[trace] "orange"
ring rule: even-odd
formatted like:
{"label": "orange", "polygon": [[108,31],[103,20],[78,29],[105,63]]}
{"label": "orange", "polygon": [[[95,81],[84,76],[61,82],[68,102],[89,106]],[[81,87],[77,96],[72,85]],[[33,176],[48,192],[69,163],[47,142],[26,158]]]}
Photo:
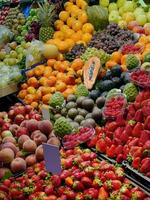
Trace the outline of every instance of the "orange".
{"label": "orange", "polygon": [[75,43],[72,39],[66,39],[65,41],[67,44],[69,49],[73,47]]}
{"label": "orange", "polygon": [[21,86],[22,89],[27,89],[28,87],[29,86],[25,83],[24,82]]}
{"label": "orange", "polygon": [[61,31],[56,31],[54,34],[53,38],[56,39],[64,40],[65,36],[63,32]]}
{"label": "orange", "polygon": [[56,88],[55,87],[51,87],[51,93],[55,93],[56,92]]}
{"label": "orange", "polygon": [[73,35],[72,33],[71,39],[75,42],[79,41],[81,38],[80,34],[76,33],[74,33]]}
{"label": "orange", "polygon": [[63,53],[62,55],[60,52],[57,58],[58,61],[63,61],[64,59]]}
{"label": "orange", "polygon": [[64,34],[68,32],[69,26],[65,25],[63,25],[60,30],[60,31],[64,33]]}
{"label": "orange", "polygon": [[126,65],[121,65],[122,72],[123,71],[127,71],[128,70]]}
{"label": "orange", "polygon": [[44,104],[48,104],[50,99],[52,95],[53,94],[47,94],[42,97],[42,101]]}
{"label": "orange", "polygon": [[76,20],[73,24],[72,29],[76,32],[82,29],[82,23],[80,21]]}
{"label": "orange", "polygon": [[34,70],[34,74],[37,76],[42,76],[44,72],[45,68],[45,66],[43,65],[38,65]]}
{"label": "orange", "polygon": [[33,102],[32,101],[31,106],[36,109],[37,107],[38,109],[38,103],[37,102]]}
{"label": "orange", "polygon": [[83,68],[84,62],[79,58],[76,59],[72,62],[71,67],[72,68],[76,71],[77,71]]}
{"label": "orange", "polygon": [[74,22],[76,21],[75,18],[71,17],[70,16],[67,20],[67,24],[71,29],[72,27]]}
{"label": "orange", "polygon": [[123,55],[121,58],[121,65],[126,65],[126,61],[127,55]]}
{"label": "orange", "polygon": [[28,79],[27,84],[30,86],[34,86],[32,87],[37,88],[39,84],[38,85],[38,80],[34,77],[32,77]]}
{"label": "orange", "polygon": [[67,87],[65,83],[61,81],[57,81],[56,86],[56,90],[62,92],[67,88],[65,87]]}
{"label": "orange", "polygon": [[34,70],[32,69],[26,72],[27,77],[33,77],[34,75]]}
{"label": "orange", "polygon": [[65,38],[67,39],[71,37],[72,35],[73,33],[74,35],[74,31],[73,30],[69,28],[67,32],[65,34]]}
{"label": "orange", "polygon": [[52,71],[52,68],[48,66],[46,67],[45,68],[44,73],[44,77],[48,77],[47,78],[51,75]]}
{"label": "orange", "polygon": [[86,44],[87,43],[91,40],[92,36],[90,33],[84,33],[82,36],[82,42],[83,40]]}
{"label": "orange", "polygon": [[27,88],[27,92],[30,94],[35,94],[36,93],[36,89],[33,87],[31,86]]}
{"label": "orange", "polygon": [[[40,100],[42,96],[42,92],[40,91],[43,89],[39,88],[36,93],[36,94],[38,98],[38,100]],[[43,86],[42,85],[42,87],[43,87]]]}
{"label": "orange", "polygon": [[32,94],[27,94],[25,97],[25,101],[27,104],[31,104],[35,99],[35,96]]}
{"label": "orange", "polygon": [[54,69],[57,70],[59,69],[59,65],[61,65],[61,61],[56,61],[54,65]]}
{"label": "orange", "polygon": [[74,89],[72,88],[68,88],[63,92],[63,96],[66,98],[71,94],[75,93],[74,92]]}
{"label": "orange", "polygon": [[108,61],[107,61],[105,65],[107,69],[110,69],[114,67],[112,66],[114,66],[118,63],[114,62],[116,61],[110,60]]}
{"label": "orange", "polygon": [[55,76],[50,76],[48,79],[47,83],[49,87],[50,86],[51,87],[55,85],[57,80]]}
{"label": "orange", "polygon": [[48,86],[44,87],[41,89],[42,95],[45,95],[51,93],[51,87],[46,87]]}
{"label": "orange", "polygon": [[122,55],[121,52],[117,51],[113,52],[111,56],[111,60],[115,61],[116,63],[120,64]]}
{"label": "orange", "polygon": [[20,91],[18,95],[19,98],[24,99],[27,94],[27,90],[24,89]]}
{"label": "orange", "polygon": [[57,45],[59,50],[59,51],[64,52],[66,52],[68,49],[69,48],[68,43],[64,42],[66,41],[62,41]]}
{"label": "orange", "polygon": [[60,30],[61,28],[64,24],[65,23],[61,20],[56,20],[54,24],[56,30]]}
{"label": "orange", "polygon": [[65,11],[61,11],[59,15],[59,19],[64,22],[66,22],[66,20],[67,20],[69,16],[69,12]]}
{"label": "orange", "polygon": [[79,21],[83,24],[87,23],[88,19],[86,12],[82,11],[83,12],[79,13],[78,18]]}
{"label": "orange", "polygon": [[149,41],[148,37],[143,35],[143,36],[140,37],[139,42],[144,44],[148,44],[149,42]]}
{"label": "orange", "polygon": [[44,77],[41,77],[39,80],[39,84],[43,86],[47,86],[47,82],[48,78]]}
{"label": "orange", "polygon": [[94,30],[94,28],[92,24],[90,23],[85,23],[82,28],[83,33],[88,33],[93,34]]}
{"label": "orange", "polygon": [[77,9],[71,12],[71,17],[77,18],[78,16],[82,11],[79,9]]}

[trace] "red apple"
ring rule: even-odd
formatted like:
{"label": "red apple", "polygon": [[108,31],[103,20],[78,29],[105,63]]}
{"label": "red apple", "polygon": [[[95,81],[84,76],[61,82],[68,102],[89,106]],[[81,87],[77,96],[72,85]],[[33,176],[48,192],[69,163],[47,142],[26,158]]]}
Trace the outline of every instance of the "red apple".
{"label": "red apple", "polygon": [[52,129],[52,123],[48,120],[42,120],[44,121],[39,121],[38,125],[38,129],[43,133],[47,135],[49,135],[51,133]]}
{"label": "red apple", "polygon": [[0,148],[0,149],[9,148],[13,150],[15,154],[20,150],[15,146],[16,145],[10,142],[5,142],[7,143],[2,144]]}
{"label": "red apple", "polygon": [[35,164],[37,162],[35,154],[30,154],[32,155],[27,156],[25,160],[27,165],[27,166],[31,166]]}
{"label": "red apple", "polygon": [[16,144],[16,139],[15,138],[11,136],[6,136],[8,137],[3,138],[2,142],[4,143],[8,142],[12,142],[10,143]]}
{"label": "red apple", "polygon": [[18,114],[18,116],[17,114],[14,120],[15,123],[19,125],[20,125],[23,120],[24,120],[24,116],[22,114]]}
{"label": "red apple", "polygon": [[13,173],[22,172],[20,171],[25,171],[26,169],[26,163],[24,159],[17,157],[19,158],[15,158],[11,163],[11,169]]}
{"label": "red apple", "polygon": [[16,124],[12,124],[9,129],[12,133],[14,135],[16,135],[16,133],[19,128],[20,127]]}
{"label": "red apple", "polygon": [[25,141],[29,140],[31,138],[27,135],[21,135],[18,140],[19,147],[22,148]]}
{"label": "red apple", "polygon": [[25,113],[29,114],[33,109],[33,107],[29,105],[25,105]]}
{"label": "red apple", "polygon": [[44,160],[44,154],[43,149],[43,145],[39,145],[41,146],[38,146],[35,153],[36,155],[37,160],[40,161]]}
{"label": "red apple", "polygon": [[15,155],[13,150],[9,148],[5,148],[1,150],[0,153],[0,161],[4,163],[5,165],[5,163],[9,163],[13,160]]}
{"label": "red apple", "polygon": [[37,146],[35,142],[33,140],[29,139],[30,140],[26,140],[23,144],[23,150],[25,150],[25,151],[30,153],[34,153],[37,147]]}
{"label": "red apple", "polygon": [[28,130],[28,131],[32,133],[33,131],[38,130],[38,121],[34,119],[29,120],[27,122],[27,126],[26,126]]}
{"label": "red apple", "polygon": [[16,136],[19,137],[22,135],[28,135],[28,129],[24,127],[19,127],[19,129],[17,131]]}
{"label": "red apple", "polygon": [[42,133],[38,133],[33,136],[33,140],[35,141],[37,145],[41,145],[42,143],[46,143],[47,139],[47,137]]}

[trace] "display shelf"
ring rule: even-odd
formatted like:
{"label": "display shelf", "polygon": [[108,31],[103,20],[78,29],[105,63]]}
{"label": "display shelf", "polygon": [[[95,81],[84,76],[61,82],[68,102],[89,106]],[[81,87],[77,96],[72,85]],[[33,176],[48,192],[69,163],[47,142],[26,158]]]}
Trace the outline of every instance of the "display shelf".
{"label": "display shelf", "polygon": [[0,88],[0,98],[7,96],[14,93],[18,91],[18,88],[16,83],[13,83],[6,86],[7,87]]}

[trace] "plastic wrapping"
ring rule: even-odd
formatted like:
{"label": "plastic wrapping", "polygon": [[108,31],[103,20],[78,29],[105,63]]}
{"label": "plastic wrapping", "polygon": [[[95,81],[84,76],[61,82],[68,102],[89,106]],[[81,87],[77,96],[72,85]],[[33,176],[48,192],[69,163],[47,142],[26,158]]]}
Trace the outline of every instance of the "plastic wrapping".
{"label": "plastic wrapping", "polygon": [[6,43],[10,42],[13,37],[13,33],[5,26],[4,25],[0,25],[0,50]]}
{"label": "plastic wrapping", "polygon": [[25,62],[26,66],[26,70],[27,69],[34,65],[35,64],[40,62],[44,59],[42,53],[43,47],[43,43],[41,41],[35,40],[33,41],[32,41],[30,46],[27,50],[26,57],[26,64]]}

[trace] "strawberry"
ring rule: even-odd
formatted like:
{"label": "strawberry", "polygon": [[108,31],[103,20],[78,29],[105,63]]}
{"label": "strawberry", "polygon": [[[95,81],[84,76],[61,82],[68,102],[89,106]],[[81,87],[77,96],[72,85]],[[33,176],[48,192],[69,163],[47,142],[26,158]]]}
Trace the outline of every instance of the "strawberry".
{"label": "strawberry", "polygon": [[143,144],[144,145],[147,140],[150,140],[150,131],[146,130],[142,130],[144,131],[141,131],[141,136],[140,137],[139,144]]}
{"label": "strawberry", "polygon": [[134,137],[138,137],[139,138],[141,134],[141,132],[144,128],[143,124],[139,122],[134,126],[134,127],[132,131],[132,136]]}
{"label": "strawberry", "polygon": [[144,124],[144,128],[148,130],[150,130],[150,116],[148,116],[145,121]]}
{"label": "strawberry", "polygon": [[112,144],[109,148],[108,146],[106,150],[106,155],[111,158],[115,158],[116,156],[115,152],[116,146]]}
{"label": "strawberry", "polygon": [[107,146],[106,141],[102,138],[98,140],[96,144],[96,150],[102,153],[105,153],[106,152],[106,148]]}
{"label": "strawberry", "polygon": [[97,136],[93,136],[87,143],[88,147],[92,148],[93,146],[94,148],[97,142],[98,138]]}
{"label": "strawberry", "polygon": [[129,197],[131,197],[132,194],[129,189],[130,187],[130,185],[129,184],[125,184],[121,187],[120,192],[120,193],[125,195]]}
{"label": "strawberry", "polygon": [[144,192],[138,190],[136,191],[133,193],[132,192],[132,197],[130,198],[134,199],[143,200],[145,196]]}
{"label": "strawberry", "polygon": [[53,195],[49,195],[51,196],[44,197],[43,200],[57,200],[57,196]]}
{"label": "strawberry", "polygon": [[84,197],[82,193],[77,193],[76,198],[75,196],[75,200],[84,200]]}
{"label": "strawberry", "polygon": [[90,160],[90,153],[86,152],[87,153],[83,153],[81,156],[81,157],[83,161],[87,161]]}
{"label": "strawberry", "polygon": [[54,186],[55,187],[59,187],[61,185],[61,181],[60,176],[56,175],[54,175],[51,177],[51,181]]}
{"label": "strawberry", "polygon": [[86,187],[91,187],[92,185],[92,180],[89,178],[85,176],[81,178],[81,183]]}
{"label": "strawberry", "polygon": [[109,180],[115,180],[116,179],[116,175],[114,171],[106,171],[105,174],[104,174],[106,179]]}
{"label": "strawberry", "polygon": [[122,145],[118,145],[117,147],[116,145],[115,152],[116,156],[117,155],[122,153],[123,151],[123,146]]}
{"label": "strawberry", "polygon": [[105,128],[106,126],[107,130],[112,132],[115,131],[118,126],[117,122],[108,122],[110,123],[106,123]]}
{"label": "strawberry", "polygon": [[112,189],[115,190],[116,190],[120,189],[122,184],[121,181],[117,180],[112,180],[111,185],[112,185]]}
{"label": "strawberry", "polygon": [[134,120],[138,122],[143,122],[143,113],[142,109],[138,109],[140,110],[137,110],[134,116]]}
{"label": "strawberry", "polygon": [[98,200],[107,200],[108,197],[108,193],[107,192],[104,188],[105,187],[101,187],[99,190],[98,196]]}
{"label": "strawberry", "polygon": [[132,163],[132,167],[136,169],[139,169],[141,161],[141,158],[139,157],[137,157],[133,159]]}
{"label": "strawberry", "polygon": [[141,157],[142,155],[143,148],[141,147],[136,146],[132,146],[130,149],[130,154],[133,158],[137,157]]}
{"label": "strawberry", "polygon": [[71,175],[71,172],[68,170],[63,170],[60,176],[61,179],[64,179]]}
{"label": "strawberry", "polygon": [[132,146],[138,146],[139,140],[139,138],[133,138],[128,144],[128,145],[131,149]]}
{"label": "strawberry", "polygon": [[146,158],[142,160],[142,164],[140,168],[140,172],[142,173],[146,173],[150,171],[150,167],[149,169],[150,163],[150,158]]}
{"label": "strawberry", "polygon": [[65,186],[60,186],[57,191],[57,192],[60,196],[63,195],[66,190],[67,187]]}
{"label": "strawberry", "polygon": [[92,186],[95,188],[100,188],[98,187],[102,186],[102,181],[99,179],[101,178],[95,177],[93,181]]}
{"label": "strawberry", "polygon": [[98,190],[94,188],[91,188],[84,191],[84,198],[88,200],[88,199],[95,200],[97,199],[98,195]]}
{"label": "strawberry", "polygon": [[51,183],[50,185],[46,186],[44,190],[45,194],[48,195],[55,193],[54,192],[54,187]]}
{"label": "strawberry", "polygon": [[77,181],[74,181],[73,185],[73,189],[76,191],[83,191],[84,190],[84,186],[80,181],[76,180]]}
{"label": "strawberry", "polygon": [[116,180],[117,179],[121,181],[124,179],[124,173],[123,168],[119,167],[116,167],[115,172],[116,176]]}
{"label": "strawberry", "polygon": [[124,130],[121,135],[120,138],[120,139],[123,145],[124,144],[128,141],[129,136],[127,135],[125,130]]}
{"label": "strawberry", "polygon": [[84,171],[86,175],[86,176],[90,177],[94,176],[93,175],[94,168],[90,166],[89,166],[85,168]]}
{"label": "strawberry", "polygon": [[74,192],[70,190],[65,193],[67,195],[67,199],[72,200],[74,200],[76,196],[75,192]]}
{"label": "strawberry", "polygon": [[124,158],[123,154],[119,154],[117,155],[116,153],[117,157],[116,159],[117,163],[122,163],[124,159]]}

